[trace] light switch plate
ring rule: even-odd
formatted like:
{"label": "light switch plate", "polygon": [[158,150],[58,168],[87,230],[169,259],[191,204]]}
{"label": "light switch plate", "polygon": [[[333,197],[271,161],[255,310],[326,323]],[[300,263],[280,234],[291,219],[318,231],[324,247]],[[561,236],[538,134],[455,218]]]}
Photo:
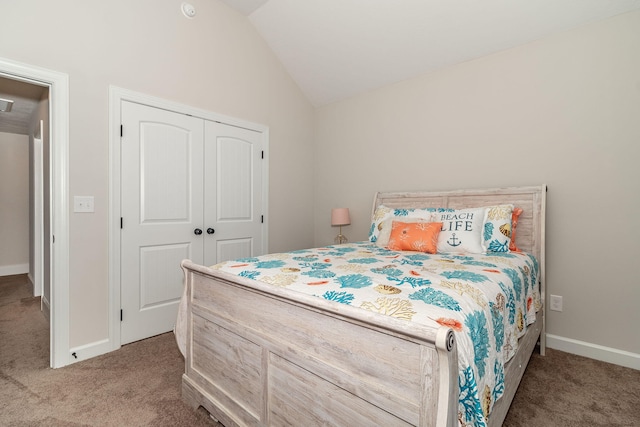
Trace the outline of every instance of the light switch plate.
{"label": "light switch plate", "polygon": [[94,196],[74,196],[74,212],[94,212]]}

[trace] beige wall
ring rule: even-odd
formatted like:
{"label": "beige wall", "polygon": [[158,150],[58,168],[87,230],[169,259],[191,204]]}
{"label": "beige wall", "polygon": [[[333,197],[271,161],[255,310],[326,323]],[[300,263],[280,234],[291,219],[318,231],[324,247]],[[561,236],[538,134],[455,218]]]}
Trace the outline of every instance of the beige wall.
{"label": "beige wall", "polygon": [[336,233],[329,225],[330,208],[340,206],[351,207],[352,225],[342,230],[352,241],[366,239],[373,193],[379,190],[427,190],[548,184],[547,237],[547,262],[548,292],[564,297],[564,312],[548,312],[548,334],[640,354],[640,335],[636,330],[640,322],[640,282],[637,271],[640,228],[636,226],[640,201],[640,12],[634,12],[390,86],[319,109],[316,116],[315,175],[315,244],[329,244]]}
{"label": "beige wall", "polygon": [[0,275],[22,274],[28,272],[29,260],[29,140],[27,136],[0,132]]}
{"label": "beige wall", "polygon": [[95,214],[69,214],[70,235],[70,347],[82,346],[108,337],[108,214],[109,176],[108,104],[109,84],[268,126],[270,133],[269,166],[270,170],[269,225],[270,251],[309,247],[313,242],[312,149],[313,109],[247,19],[216,0],[190,0],[197,9],[196,19],[185,19],[180,10],[181,0],[154,0],[70,1],[24,0],[2,5],[3,32],[12,36],[0,43],[0,57],[69,74],[70,98],[69,185],[71,202],[74,195],[93,195],[95,199]]}

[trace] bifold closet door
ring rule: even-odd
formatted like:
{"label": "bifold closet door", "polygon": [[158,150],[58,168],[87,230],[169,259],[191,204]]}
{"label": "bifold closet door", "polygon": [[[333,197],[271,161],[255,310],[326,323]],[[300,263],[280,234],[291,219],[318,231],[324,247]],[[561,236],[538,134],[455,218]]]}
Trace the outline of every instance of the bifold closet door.
{"label": "bifold closet door", "polygon": [[184,259],[209,266],[223,261],[262,254],[265,235],[263,173],[263,133],[131,102],[122,101],[121,171],[121,345],[172,330],[176,320],[179,300],[183,289],[183,274],[179,263]]}

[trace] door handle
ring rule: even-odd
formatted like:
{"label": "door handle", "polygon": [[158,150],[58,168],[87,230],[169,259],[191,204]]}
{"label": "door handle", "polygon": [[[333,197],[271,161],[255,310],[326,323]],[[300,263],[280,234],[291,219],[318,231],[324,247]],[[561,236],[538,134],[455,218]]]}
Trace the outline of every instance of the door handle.
{"label": "door handle", "polygon": [[194,231],[195,236],[196,235],[200,235],[202,234],[202,230],[198,228],[197,227]]}
{"label": "door handle", "polygon": [[212,228],[207,228],[207,234],[211,234],[210,235],[215,233],[215,230]]}

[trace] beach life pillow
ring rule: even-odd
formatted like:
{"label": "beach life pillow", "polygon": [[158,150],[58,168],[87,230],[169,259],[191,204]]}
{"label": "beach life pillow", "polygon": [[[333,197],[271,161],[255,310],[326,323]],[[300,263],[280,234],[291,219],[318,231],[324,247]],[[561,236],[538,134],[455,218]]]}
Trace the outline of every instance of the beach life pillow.
{"label": "beach life pillow", "polygon": [[434,216],[433,221],[443,223],[442,228],[438,238],[437,253],[485,253],[483,234],[483,226],[485,218],[486,208],[455,209],[449,208],[439,208]]}
{"label": "beach life pillow", "polygon": [[438,236],[442,227],[442,223],[434,222],[408,222],[392,221],[390,236],[387,249],[397,251],[418,251],[433,254],[437,253]]}
{"label": "beach life pillow", "polygon": [[[409,218],[418,219],[422,221],[430,222],[434,213],[436,212],[436,208],[391,208],[384,205],[380,205],[376,209],[373,216],[369,234],[369,241],[376,243],[384,226],[385,220],[394,219],[401,221],[407,220]],[[384,242],[383,248],[388,243]],[[388,231],[390,233],[390,221]],[[388,236],[389,234],[386,234],[382,237]]]}
{"label": "beach life pillow", "polygon": [[509,247],[512,236],[512,219],[513,205],[509,204],[499,205],[486,207],[486,211],[484,225],[484,246],[487,252],[509,252]]}

